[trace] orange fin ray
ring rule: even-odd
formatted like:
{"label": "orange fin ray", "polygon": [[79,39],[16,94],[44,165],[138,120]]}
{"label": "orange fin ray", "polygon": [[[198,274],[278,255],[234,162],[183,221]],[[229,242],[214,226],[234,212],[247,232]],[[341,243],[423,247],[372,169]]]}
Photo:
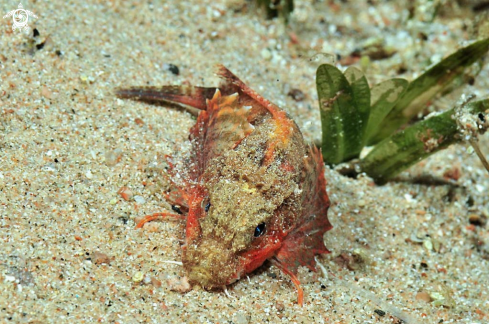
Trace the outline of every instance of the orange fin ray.
{"label": "orange fin ray", "polygon": [[302,287],[300,282],[296,275],[291,271],[283,264],[278,260],[274,258],[270,259],[271,263],[281,270],[284,273],[289,276],[292,282],[295,286],[297,290],[298,295],[297,300],[298,304],[302,307],[303,305],[304,295]]}
{"label": "orange fin ray", "polygon": [[181,104],[205,111],[207,107],[206,100],[212,98],[217,88],[213,87],[198,87],[181,85],[179,86],[170,86],[154,87],[150,86],[146,87],[140,87],[122,88],[116,89],[116,95],[120,98],[126,98],[152,103]]}
{"label": "orange fin ray", "polygon": [[136,228],[141,228],[143,227],[145,223],[156,220],[156,219],[160,219],[181,220],[185,220],[187,216],[177,214],[162,212],[158,213],[155,213],[150,215],[146,215],[141,221],[140,220],[136,226]]}

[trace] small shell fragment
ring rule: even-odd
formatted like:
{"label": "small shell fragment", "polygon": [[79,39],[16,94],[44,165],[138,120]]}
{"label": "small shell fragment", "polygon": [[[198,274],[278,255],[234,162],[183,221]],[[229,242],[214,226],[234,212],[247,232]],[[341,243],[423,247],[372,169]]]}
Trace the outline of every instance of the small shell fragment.
{"label": "small shell fragment", "polygon": [[125,186],[119,189],[118,193],[124,200],[128,201],[132,199],[133,195],[132,191],[127,187]]}
{"label": "small shell fragment", "polygon": [[107,254],[100,252],[96,251],[92,253],[92,259],[93,263],[98,264],[110,264],[110,258]]}
{"label": "small shell fragment", "polygon": [[452,292],[446,285],[442,284],[441,285],[441,291],[442,292],[438,291],[429,292],[429,295],[432,300],[432,305],[436,306],[454,307],[455,303],[452,297]]}
{"label": "small shell fragment", "polygon": [[133,282],[137,283],[141,282],[144,278],[144,276],[143,272],[139,271],[135,273],[132,278]]}
{"label": "small shell fragment", "polygon": [[411,235],[410,236],[410,240],[415,243],[422,243],[424,242],[426,238],[426,234],[417,232],[418,231],[413,231]]}
{"label": "small shell fragment", "polygon": [[145,198],[139,195],[135,195],[137,196],[134,196],[134,199],[137,204],[141,204],[140,205],[145,203]]}
{"label": "small shell fragment", "polygon": [[422,301],[427,302],[427,303],[432,301],[432,299],[428,293],[424,291],[422,292],[418,292],[415,297],[416,300],[418,300]]}
{"label": "small shell fragment", "polygon": [[435,252],[440,252],[441,246],[441,245],[440,241],[439,241],[435,239],[432,240],[433,246],[433,248]]}
{"label": "small shell fragment", "polygon": [[182,293],[183,293],[187,292],[191,290],[191,287],[187,277],[185,276],[186,277],[178,278],[171,278],[167,279],[167,283],[170,290],[172,291],[176,291]]}
{"label": "small shell fragment", "polygon": [[117,148],[117,149],[111,151],[107,151],[105,154],[105,161],[108,166],[113,166],[115,165],[121,160],[122,154],[123,153],[121,149]]}
{"label": "small shell fragment", "polygon": [[431,251],[433,250],[433,243],[431,239],[432,238],[426,238],[423,242],[423,246],[424,246],[426,250]]}
{"label": "small shell fragment", "polygon": [[151,277],[147,275],[145,275],[143,281],[145,285],[146,283],[146,285],[151,283],[152,281]]}

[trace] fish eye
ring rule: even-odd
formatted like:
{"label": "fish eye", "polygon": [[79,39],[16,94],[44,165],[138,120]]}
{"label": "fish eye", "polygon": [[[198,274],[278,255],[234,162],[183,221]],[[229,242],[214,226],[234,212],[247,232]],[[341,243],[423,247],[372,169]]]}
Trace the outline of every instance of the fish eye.
{"label": "fish eye", "polygon": [[210,199],[208,198],[206,198],[201,201],[201,208],[203,208],[206,213],[208,212],[211,206]]}
{"label": "fish eye", "polygon": [[264,234],[266,230],[266,225],[263,221],[263,223],[261,223],[255,228],[254,233],[254,237],[256,238],[261,236],[264,235]]}

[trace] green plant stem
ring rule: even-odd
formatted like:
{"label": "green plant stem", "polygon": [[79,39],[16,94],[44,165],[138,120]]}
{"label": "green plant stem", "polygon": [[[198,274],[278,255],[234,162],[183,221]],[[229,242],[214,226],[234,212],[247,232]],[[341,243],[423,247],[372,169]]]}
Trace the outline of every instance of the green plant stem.
{"label": "green plant stem", "polygon": [[470,139],[469,142],[474,149],[474,150],[481,161],[486,170],[489,172],[489,164],[484,155],[481,151],[477,142],[475,139]]}
{"label": "green plant stem", "polygon": [[475,42],[468,46],[460,49],[435,65],[409,84],[408,88],[395,106],[382,122],[376,133],[370,139],[368,145],[372,145],[380,141],[393,133],[412,118],[426,106],[426,103],[449,86],[455,79],[463,73],[465,69],[486,55],[489,49],[489,37]]}
{"label": "green plant stem", "polygon": [[[443,113],[417,123],[385,139],[376,145],[372,151],[360,162],[362,172],[366,172],[371,177],[379,184],[383,184],[391,178],[415,163],[448,146],[463,140],[458,134],[457,122],[452,118],[455,113],[455,108]],[[468,113],[475,114],[486,111],[489,107],[489,99],[477,101],[468,103],[464,109]]]}

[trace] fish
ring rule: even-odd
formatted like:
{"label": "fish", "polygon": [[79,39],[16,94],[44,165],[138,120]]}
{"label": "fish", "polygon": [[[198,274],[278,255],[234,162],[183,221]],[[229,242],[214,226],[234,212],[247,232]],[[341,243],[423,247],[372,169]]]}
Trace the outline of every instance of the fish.
{"label": "fish", "polygon": [[117,96],[161,105],[191,107],[199,111],[195,125],[190,130],[189,139],[191,143],[190,157],[184,162],[186,173],[180,173],[170,161],[168,173],[170,179],[177,174],[184,174],[182,181],[175,183],[176,188],[166,198],[180,207],[173,209],[179,213],[163,212],[147,216],[135,226],[140,229],[145,223],[158,219],[180,219],[186,222],[184,244],[182,248],[182,264],[190,285],[198,285],[208,290],[221,289],[237,281],[258,268],[267,260],[290,278],[297,290],[297,303],[302,306],[304,301],[303,289],[297,276],[298,268],[303,265],[316,272],[315,256],[329,253],[324,243],[323,235],[333,227],[327,217],[330,202],[326,189],[325,170],[320,150],[315,146],[306,144],[298,126],[286,112],[254,91],[223,65],[219,65],[217,71],[222,80],[218,87],[178,86],[151,86],[120,88],[115,91]]}

